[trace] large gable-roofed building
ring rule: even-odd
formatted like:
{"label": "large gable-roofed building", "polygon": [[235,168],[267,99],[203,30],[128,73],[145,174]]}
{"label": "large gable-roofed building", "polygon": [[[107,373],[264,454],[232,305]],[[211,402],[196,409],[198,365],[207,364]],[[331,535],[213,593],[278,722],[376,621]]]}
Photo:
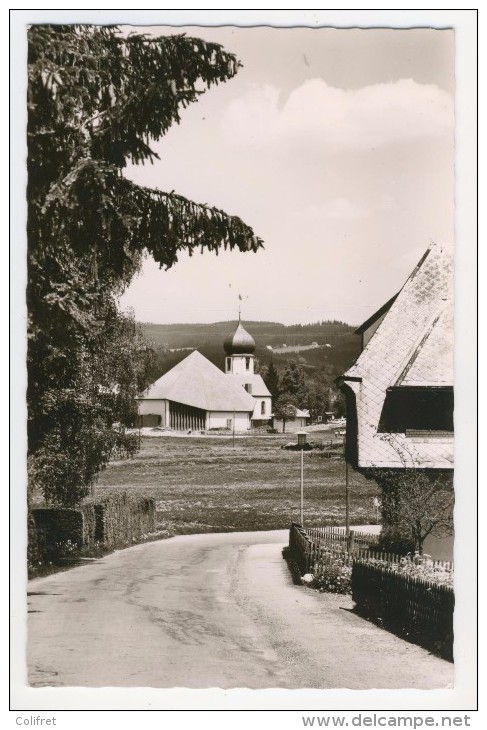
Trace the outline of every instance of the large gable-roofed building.
{"label": "large gable-roofed building", "polygon": [[139,399],[139,413],[144,423],[144,416],[153,415],[159,416],[159,425],[178,430],[207,430],[225,428],[246,431],[250,426],[250,418],[254,409],[254,399],[236,382],[232,382],[223,372],[197,351],[193,352],[160,378],[145,391]]}
{"label": "large gable-roofed building", "polygon": [[198,351],[194,351],[149,387],[139,398],[139,420],[142,425],[158,425],[180,431],[226,429],[241,432],[249,430],[253,426],[268,423],[272,415],[272,401],[271,396],[260,375],[254,372],[255,360],[255,342],[239,321],[236,329],[225,341],[224,347],[227,355],[225,361],[225,374]]}

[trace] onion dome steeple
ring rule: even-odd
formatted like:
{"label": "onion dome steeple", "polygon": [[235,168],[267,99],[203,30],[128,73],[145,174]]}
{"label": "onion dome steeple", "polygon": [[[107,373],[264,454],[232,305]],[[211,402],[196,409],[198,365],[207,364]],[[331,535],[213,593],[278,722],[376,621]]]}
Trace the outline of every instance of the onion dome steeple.
{"label": "onion dome steeple", "polygon": [[256,346],[253,338],[244,328],[241,323],[239,317],[239,322],[237,328],[234,333],[229,335],[224,342],[224,348],[227,355],[239,355],[241,354],[248,355],[254,354]]}

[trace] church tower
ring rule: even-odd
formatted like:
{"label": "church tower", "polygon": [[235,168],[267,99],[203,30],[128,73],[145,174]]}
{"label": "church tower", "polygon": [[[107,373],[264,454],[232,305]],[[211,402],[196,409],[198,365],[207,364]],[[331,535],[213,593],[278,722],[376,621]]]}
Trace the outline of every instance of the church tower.
{"label": "church tower", "polygon": [[252,336],[245,330],[240,321],[240,316],[236,331],[225,339],[224,344],[224,349],[226,353],[225,364],[225,373],[236,375],[254,375],[255,342]]}
{"label": "church tower", "polygon": [[255,354],[256,345],[254,339],[244,328],[240,320],[240,313],[237,329],[224,340],[225,360],[225,373],[243,387],[254,399],[255,405],[251,421],[253,426],[267,425],[272,417],[272,400],[271,395],[260,374],[255,373]]}

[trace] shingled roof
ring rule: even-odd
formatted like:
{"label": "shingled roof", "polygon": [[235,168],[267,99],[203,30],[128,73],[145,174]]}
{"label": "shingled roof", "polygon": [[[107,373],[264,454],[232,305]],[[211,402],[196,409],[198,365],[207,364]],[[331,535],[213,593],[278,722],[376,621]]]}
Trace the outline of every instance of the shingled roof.
{"label": "shingled roof", "polygon": [[338,381],[355,392],[358,433],[358,466],[394,466],[407,459],[426,468],[451,468],[453,461],[453,435],[427,440],[409,439],[403,434],[378,433],[379,422],[387,390],[391,388],[451,388],[453,384],[453,255],[449,248],[433,244],[426,252],[391,305],[385,317],[356,361]]}
{"label": "shingled roof", "polygon": [[253,397],[247,393],[241,385],[233,381],[198,351],[194,351],[149,387],[139,399],[152,400],[168,400],[208,411],[224,411],[253,412],[255,404]]}

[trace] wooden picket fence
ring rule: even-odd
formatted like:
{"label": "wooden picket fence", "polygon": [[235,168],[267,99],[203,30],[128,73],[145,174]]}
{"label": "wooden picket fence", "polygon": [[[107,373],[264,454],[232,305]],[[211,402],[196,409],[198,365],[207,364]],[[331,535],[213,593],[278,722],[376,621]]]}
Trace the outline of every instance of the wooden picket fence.
{"label": "wooden picket fence", "polygon": [[[431,650],[450,661],[453,656],[453,625],[454,593],[451,587],[437,584],[411,575],[397,572],[397,565],[405,556],[377,551],[377,536],[366,533],[350,531],[348,536],[343,528],[327,527],[305,529],[293,522],[290,529],[289,552],[302,575],[315,572],[316,568],[336,559],[336,547],[343,547],[341,561],[352,568],[352,596],[358,612],[400,635]],[[453,572],[453,563],[446,561],[433,561],[433,567],[438,567],[447,572]]]}
{"label": "wooden picket fence", "polygon": [[292,523],[290,530],[289,547],[293,559],[298,566],[302,574],[313,572],[314,567],[319,560],[326,562],[330,546],[342,546],[346,554],[343,559],[351,564],[355,556],[363,555],[373,546],[377,545],[377,535],[351,530],[348,535],[344,528],[334,527],[314,527],[305,529],[296,523]]}
{"label": "wooden picket fence", "polygon": [[311,527],[304,530],[314,542],[339,543],[347,546],[347,551],[352,553],[359,549],[369,549],[371,545],[376,545],[378,536],[370,533],[367,533],[351,529],[348,536],[344,527]]}
{"label": "wooden picket fence", "polygon": [[368,563],[366,558],[361,557],[353,560],[351,583],[352,587],[352,597],[356,605],[357,612],[375,621],[384,627],[403,637],[433,651],[449,661],[453,660],[453,630],[454,592],[451,587],[437,584],[420,578],[395,572],[392,565],[387,566]]}
{"label": "wooden picket fence", "polygon": [[[394,553],[377,550],[378,535],[352,530],[347,534],[344,527],[316,527],[304,528],[296,523],[292,523],[290,530],[289,546],[291,554],[303,573],[312,572],[317,561],[325,559],[330,548],[342,546],[347,555],[344,559],[350,565],[355,561],[360,559],[364,562],[373,561],[381,561],[391,568],[404,560],[404,556]],[[438,567],[447,572],[453,572],[453,563],[449,561],[431,560],[432,567]]]}

